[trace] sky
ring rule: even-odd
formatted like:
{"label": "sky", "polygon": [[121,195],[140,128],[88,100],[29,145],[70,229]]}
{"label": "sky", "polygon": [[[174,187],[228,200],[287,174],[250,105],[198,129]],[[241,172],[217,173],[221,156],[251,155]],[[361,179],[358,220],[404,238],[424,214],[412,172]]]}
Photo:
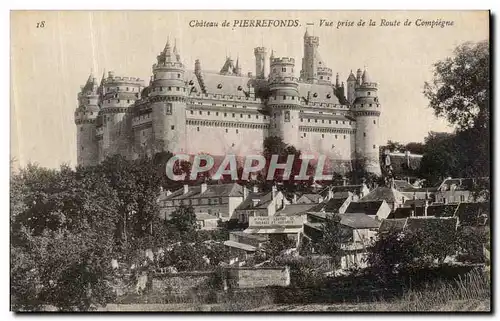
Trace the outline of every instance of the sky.
{"label": "sky", "polygon": [[[193,69],[195,59],[200,59],[203,70],[220,70],[227,56],[239,59],[244,74],[255,71],[253,48],[262,45],[274,51],[276,57],[295,57],[298,77],[303,50],[303,37],[307,23],[315,24],[308,27],[309,33],[320,38],[319,52],[324,62],[345,82],[351,70],[366,68],[379,87],[379,99],[382,105],[380,143],[390,140],[402,142],[423,141],[429,131],[453,131],[445,119],[435,117],[423,93],[424,82],[433,80],[432,64],[451,55],[455,47],[463,42],[487,40],[489,35],[488,11],[38,11],[13,11],[11,17],[11,156],[19,167],[31,162],[54,168],[63,164],[76,165],[76,127],[73,116],[77,103],[77,94],[91,72],[100,80],[104,71],[114,71],[115,75],[140,77],[148,83],[152,65],[168,39],[176,41],[183,61],[188,69]],[[244,19],[298,19],[298,27],[280,28],[222,27],[222,22]],[[452,26],[430,28],[415,25],[416,19],[454,21]],[[218,28],[188,26],[191,20],[219,23]],[[400,20],[401,26],[380,26],[381,19],[388,21]],[[337,28],[338,21],[354,22],[354,26]],[[333,27],[319,26],[321,19],[333,22]],[[356,26],[360,19],[366,22],[366,26]],[[367,27],[370,19],[377,24],[373,27]],[[406,19],[413,23],[409,26],[402,25]],[[36,26],[44,20],[44,27]]]}

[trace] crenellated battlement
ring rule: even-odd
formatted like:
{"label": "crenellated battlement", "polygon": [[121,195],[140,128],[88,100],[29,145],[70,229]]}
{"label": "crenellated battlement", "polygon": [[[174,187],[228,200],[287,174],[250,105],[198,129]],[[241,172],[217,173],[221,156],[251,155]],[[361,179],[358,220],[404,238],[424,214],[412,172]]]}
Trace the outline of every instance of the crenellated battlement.
{"label": "crenellated battlement", "polygon": [[319,37],[315,36],[309,36],[304,38],[304,43],[310,45],[319,45]]}
{"label": "crenellated battlement", "polygon": [[373,82],[369,83],[363,83],[360,85],[358,85],[356,89],[361,89],[359,90],[368,89],[377,89],[378,86],[377,83]]}
{"label": "crenellated battlement", "polygon": [[153,70],[160,69],[168,69],[183,70],[184,68],[184,66],[182,62],[173,61],[173,62],[156,63],[152,65]]}
{"label": "crenellated battlement", "polygon": [[271,61],[271,66],[275,65],[276,64],[295,64],[295,60],[294,58],[286,57],[281,57],[277,58],[272,58]]}
{"label": "crenellated battlement", "polygon": [[330,74],[330,76],[333,72],[331,68],[325,67],[318,67],[317,70],[318,74],[322,73],[326,74]]}
{"label": "crenellated battlement", "polygon": [[267,49],[264,47],[257,47],[255,48],[254,49],[254,54],[263,54],[267,53]]}

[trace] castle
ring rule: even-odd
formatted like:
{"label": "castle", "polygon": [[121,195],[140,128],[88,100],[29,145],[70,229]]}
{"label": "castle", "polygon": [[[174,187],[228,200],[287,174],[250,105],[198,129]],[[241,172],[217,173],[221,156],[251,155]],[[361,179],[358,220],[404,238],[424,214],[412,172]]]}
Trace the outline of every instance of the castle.
{"label": "castle", "polygon": [[377,138],[381,108],[377,95],[377,83],[371,80],[366,70],[358,69],[355,76],[351,71],[345,83],[340,83],[338,72],[334,80],[332,69],[326,66],[319,54],[319,38],[306,32],[303,39],[304,49],[300,77],[296,78],[294,58],[287,57],[277,58],[272,51],[268,60],[266,47],[254,48],[255,62],[255,74],[243,74],[239,61],[227,57],[219,73],[204,71],[199,60],[195,62],[194,71],[187,70],[176,45],[172,46],[168,40],[152,68],[152,75],[147,87],[141,79],[130,77],[119,77],[111,72],[99,82],[91,74],[78,95],[78,106],[75,112],[75,122],[77,126],[77,160],[79,165],[91,165],[99,163],[109,155],[120,154],[131,159],[165,150],[173,153],[222,155],[231,154],[242,156],[262,153],[264,139],[269,136],[278,136],[304,153],[327,156],[335,170],[342,172],[348,170],[354,159],[362,157],[369,172],[380,174],[379,149]]}

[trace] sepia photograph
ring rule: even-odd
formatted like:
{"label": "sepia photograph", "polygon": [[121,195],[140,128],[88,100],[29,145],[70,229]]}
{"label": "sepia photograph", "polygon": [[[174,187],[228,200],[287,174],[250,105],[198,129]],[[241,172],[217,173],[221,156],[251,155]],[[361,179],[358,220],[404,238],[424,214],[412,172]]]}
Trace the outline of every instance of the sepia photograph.
{"label": "sepia photograph", "polygon": [[492,312],[491,264],[490,185],[492,163],[490,103],[491,99],[490,12],[486,10],[342,11],[159,10],[141,11],[125,10],[33,11],[10,11],[10,305],[11,312],[414,312]]}

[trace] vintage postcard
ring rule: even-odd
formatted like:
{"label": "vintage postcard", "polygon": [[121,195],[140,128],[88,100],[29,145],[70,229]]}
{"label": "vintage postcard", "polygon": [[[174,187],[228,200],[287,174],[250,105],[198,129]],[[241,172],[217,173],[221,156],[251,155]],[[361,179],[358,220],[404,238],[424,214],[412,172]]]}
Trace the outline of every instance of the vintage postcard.
{"label": "vintage postcard", "polygon": [[490,262],[490,11],[11,11],[11,52],[10,306],[12,311],[197,311],[368,312],[491,311]]}

